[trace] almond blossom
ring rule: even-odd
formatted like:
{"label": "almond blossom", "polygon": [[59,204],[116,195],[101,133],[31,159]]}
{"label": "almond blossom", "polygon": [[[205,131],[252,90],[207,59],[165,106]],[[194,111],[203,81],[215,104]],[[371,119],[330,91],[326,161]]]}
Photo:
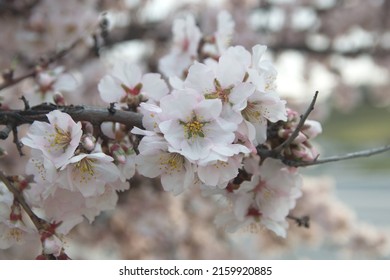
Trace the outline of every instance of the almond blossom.
{"label": "almond blossom", "polygon": [[165,191],[171,192],[175,195],[177,195],[188,189],[194,185],[195,177],[194,172],[195,170],[193,165],[190,161],[180,154],[175,152],[172,153],[168,151],[168,143],[160,136],[145,136],[141,141],[139,147],[140,153],[136,159],[137,170],[142,175],[150,178],[154,178],[161,175],[161,182]]}
{"label": "almond blossom", "polygon": [[238,189],[228,196],[232,202],[233,208],[230,212],[219,215],[216,219],[217,225],[224,227],[229,231],[233,232],[241,227],[253,224],[265,227],[273,231],[279,236],[286,237],[286,230],[288,226],[286,218],[290,210],[295,207],[296,199],[301,196],[300,188],[302,183],[299,174],[293,169],[289,168],[282,164],[279,160],[267,158],[257,169],[253,164],[247,165],[254,173],[250,182],[246,181],[242,183]]}
{"label": "almond blossom", "polygon": [[76,190],[80,191],[84,197],[89,197],[99,195],[104,193],[106,184],[117,180],[120,176],[119,170],[113,162],[113,158],[101,152],[95,152],[97,153],[85,154],[80,154],[73,157],[69,160],[68,164],[61,168],[66,175],[66,180],[65,177],[62,181],[63,187],[73,191]]}
{"label": "almond blossom", "polygon": [[167,77],[177,76],[178,77],[183,77],[184,73],[192,63],[198,56],[197,51],[200,40],[202,35],[198,27],[196,26],[194,17],[191,15],[189,15],[183,19],[176,19],[173,24],[172,28],[173,38],[173,45],[170,53],[160,59],[159,64],[159,70]]}
{"label": "almond blossom", "polygon": [[14,205],[14,196],[1,181],[0,184],[0,249],[6,249],[16,244],[22,244],[28,241],[32,240],[36,241],[38,238],[37,230],[33,227],[28,217],[24,215],[21,208],[18,204]]}
{"label": "almond blossom", "polygon": [[233,132],[236,127],[233,123],[227,122],[220,117],[222,109],[222,102],[218,99],[207,100],[202,96],[191,90],[183,90],[181,91],[175,91],[161,100],[160,105],[162,109],[162,115],[166,120],[160,122],[159,127],[169,145],[169,151],[178,153],[191,160],[206,159],[214,149],[219,145],[231,144],[235,137]]}
{"label": "almond blossom", "polygon": [[27,99],[31,105],[37,105],[46,102],[52,103],[54,96],[57,92],[70,92],[76,89],[80,83],[79,78],[76,74],[65,73],[65,69],[62,67],[58,67],[52,70],[39,72],[36,77],[36,83],[34,91],[30,91],[25,94]]}
{"label": "almond blossom", "polygon": [[123,104],[132,103],[132,100],[141,96],[141,95],[150,100],[155,102],[159,100],[168,93],[168,88],[164,80],[161,79],[161,75],[156,73],[148,73],[143,75],[140,68],[134,64],[122,61],[115,64],[111,74],[104,76],[99,83],[98,88],[102,100],[108,103],[115,103]]}
{"label": "almond blossom", "polygon": [[54,110],[47,114],[47,117],[50,123],[35,121],[30,127],[27,133],[26,137],[22,138],[21,141],[24,145],[28,146],[34,149],[40,150],[46,158],[52,162],[56,168],[58,168],[66,164],[73,155],[79,144],[82,135],[81,122],[75,123],[69,115],[58,110]]}
{"label": "almond blossom", "polygon": [[246,107],[248,97],[253,94],[255,88],[252,84],[244,82],[246,73],[246,67],[241,58],[230,55],[227,53],[220,57],[218,63],[212,60],[209,60],[204,64],[196,62],[190,67],[188,75],[184,83],[185,87],[193,89],[204,95],[206,99],[220,99],[223,106],[222,117],[228,121],[238,124],[243,121],[240,112]]}

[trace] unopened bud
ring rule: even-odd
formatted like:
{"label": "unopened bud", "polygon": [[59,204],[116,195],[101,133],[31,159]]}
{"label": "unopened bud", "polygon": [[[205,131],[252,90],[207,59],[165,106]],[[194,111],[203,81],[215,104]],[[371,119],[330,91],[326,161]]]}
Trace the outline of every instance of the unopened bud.
{"label": "unopened bud", "polygon": [[96,141],[95,137],[90,134],[85,134],[87,135],[83,135],[83,137],[81,139],[81,143],[84,149],[85,149],[90,152],[91,151],[95,148],[95,145]]}
{"label": "unopened bud", "polygon": [[126,154],[123,148],[118,144],[114,144],[110,147],[110,151],[115,161],[122,164],[126,163]]}
{"label": "unopened bud", "polygon": [[66,105],[65,100],[61,92],[57,91],[56,91],[53,97],[54,103],[59,106],[63,106]]}
{"label": "unopened bud", "polygon": [[13,202],[15,203],[11,206],[11,212],[9,217],[10,221],[15,222],[22,220],[21,206],[17,203]]}
{"label": "unopened bud", "polygon": [[286,139],[290,136],[292,132],[291,129],[286,129],[280,128],[278,131],[278,136],[281,138]]}
{"label": "unopened bud", "polygon": [[62,242],[57,236],[53,235],[43,240],[43,250],[44,254],[51,255],[53,255],[57,257],[61,254],[63,248],[63,244]]}
{"label": "unopened bud", "polygon": [[2,74],[3,79],[5,83],[9,83],[13,81],[14,70],[12,69],[6,69]]}
{"label": "unopened bud", "polygon": [[298,135],[293,141],[294,144],[300,144],[308,140],[308,138],[301,132],[299,132]]}
{"label": "unopened bud", "polygon": [[8,155],[7,151],[6,151],[2,148],[0,146],[0,158],[3,157],[7,156]]}
{"label": "unopened bud", "polygon": [[306,153],[305,149],[302,149],[298,148],[296,149],[292,149],[291,151],[295,158],[300,159],[306,158],[307,156],[307,151]]}
{"label": "unopened bud", "polygon": [[302,132],[310,139],[315,137],[319,134],[322,133],[322,127],[320,123],[316,121],[312,120],[306,120],[304,124]]}

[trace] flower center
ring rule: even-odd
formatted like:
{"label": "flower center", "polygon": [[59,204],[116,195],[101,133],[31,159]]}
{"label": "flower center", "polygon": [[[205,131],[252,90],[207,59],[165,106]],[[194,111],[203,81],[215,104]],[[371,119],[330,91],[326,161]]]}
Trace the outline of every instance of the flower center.
{"label": "flower center", "polygon": [[161,155],[159,159],[160,163],[160,169],[163,169],[164,167],[165,172],[170,174],[171,173],[175,171],[177,172],[182,170],[184,164],[184,160],[183,156],[177,153],[171,153],[169,154]]}
{"label": "flower center", "polygon": [[20,242],[22,239],[23,233],[20,229],[16,228],[13,228],[8,231],[8,237],[16,241],[16,242]]}
{"label": "flower center", "polygon": [[97,179],[95,175],[95,164],[93,164],[97,161],[96,159],[92,159],[85,157],[75,164],[76,168],[72,171],[74,175],[74,178],[79,178],[80,180],[79,184],[85,184],[89,182],[89,181],[93,179]]}
{"label": "flower center", "polygon": [[142,84],[140,83],[137,84],[134,88],[130,88],[126,86],[126,85],[122,83],[121,86],[124,91],[125,91],[126,95],[136,96],[139,95],[140,92],[142,88]]}
{"label": "flower center", "polygon": [[97,160],[93,159],[90,159],[86,157],[77,162],[76,164],[76,168],[80,171],[82,175],[88,175],[93,176],[95,173],[94,169],[94,165],[93,163]]}
{"label": "flower center", "polygon": [[203,129],[205,124],[209,123],[207,122],[200,122],[196,116],[193,116],[192,120],[188,122],[179,121],[182,126],[183,124],[184,129],[184,133],[187,135],[187,139],[195,138],[199,137],[203,138],[205,137]]}
{"label": "flower center", "polygon": [[54,133],[49,136],[50,138],[50,147],[55,149],[55,150],[59,149],[63,149],[64,153],[70,143],[72,139],[71,132],[69,131],[65,131],[57,126],[56,124],[54,128],[55,129],[55,133]]}
{"label": "flower center", "polygon": [[232,88],[233,87],[225,88],[227,89],[222,88],[222,87],[217,79],[214,79],[214,81],[215,91],[204,95],[206,99],[214,99],[218,98],[224,103],[230,102],[229,101],[229,96],[231,92]]}

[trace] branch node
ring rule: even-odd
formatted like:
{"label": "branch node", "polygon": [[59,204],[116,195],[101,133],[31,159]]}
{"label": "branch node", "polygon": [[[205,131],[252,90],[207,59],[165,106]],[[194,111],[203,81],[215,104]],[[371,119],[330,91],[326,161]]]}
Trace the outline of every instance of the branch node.
{"label": "branch node", "polygon": [[19,141],[18,134],[17,126],[13,126],[12,128],[13,134],[14,141],[13,139],[14,144],[15,144],[20,156],[24,156],[24,154],[22,150],[23,144]]}
{"label": "branch node", "polygon": [[304,114],[300,116],[300,120],[297,126],[291,135],[282,143],[274,149],[273,148],[273,152],[276,154],[280,154],[284,148],[285,148],[291,144],[299,134],[299,133],[308,117],[310,113],[314,110],[314,106],[316,102],[319,93],[320,92],[316,91],[311,102],[309,106]]}
{"label": "branch node", "polygon": [[290,215],[288,215],[287,218],[288,218],[295,221],[298,226],[301,227],[309,228],[310,226],[310,217],[306,215],[301,217],[297,217]]}
{"label": "branch node", "polygon": [[116,102],[112,102],[108,108],[108,112],[112,115],[114,115],[116,112],[115,106]]}
{"label": "branch node", "polygon": [[22,96],[21,95],[20,100],[22,100],[24,104],[24,110],[29,110],[30,108],[30,106],[28,100],[24,97],[26,96]]}

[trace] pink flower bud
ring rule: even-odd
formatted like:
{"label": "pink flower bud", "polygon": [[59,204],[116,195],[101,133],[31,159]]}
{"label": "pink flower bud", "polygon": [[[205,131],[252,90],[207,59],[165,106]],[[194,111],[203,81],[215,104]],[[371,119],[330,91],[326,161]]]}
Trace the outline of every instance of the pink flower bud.
{"label": "pink flower bud", "polygon": [[83,136],[81,140],[81,143],[83,147],[84,148],[88,151],[92,151],[95,147],[96,140],[95,137],[89,134],[87,134]]}
{"label": "pink flower bud", "polygon": [[0,147],[0,158],[3,157],[7,156],[8,155],[7,151],[6,151]]}
{"label": "pink flower bud", "polygon": [[309,139],[316,137],[318,134],[322,133],[322,127],[320,123],[316,121],[310,120],[306,120],[304,125],[302,131]]}
{"label": "pink flower bud", "polygon": [[110,149],[111,153],[116,162],[123,164],[126,163],[126,154],[123,148],[118,144],[115,144],[110,147]]}
{"label": "pink flower bud", "polygon": [[308,140],[308,138],[301,132],[299,132],[298,135],[293,141],[294,144],[300,144]]}
{"label": "pink flower bud", "polygon": [[44,254],[58,256],[62,253],[63,244],[62,242],[57,236],[53,235],[44,240],[43,243],[43,250]]}
{"label": "pink flower bud", "polygon": [[56,91],[53,97],[54,103],[57,105],[62,106],[66,105],[65,100],[61,92],[57,91]]}

